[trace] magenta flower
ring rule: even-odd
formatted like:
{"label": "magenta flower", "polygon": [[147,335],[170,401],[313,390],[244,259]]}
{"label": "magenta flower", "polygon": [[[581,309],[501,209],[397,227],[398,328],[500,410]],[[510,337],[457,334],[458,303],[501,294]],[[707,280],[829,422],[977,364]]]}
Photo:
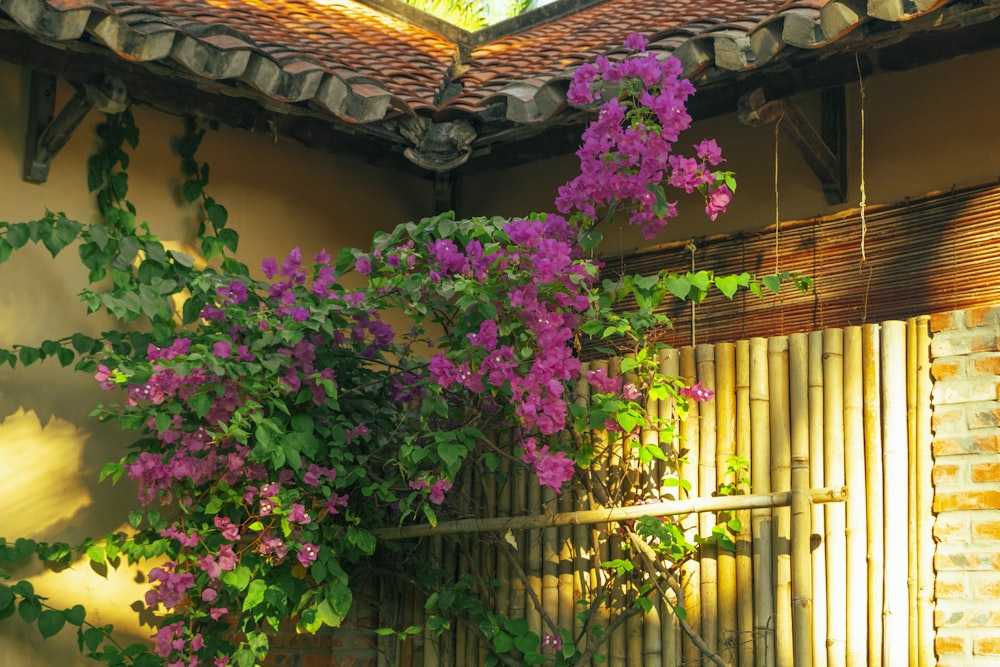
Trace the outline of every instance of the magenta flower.
{"label": "magenta flower", "polygon": [[[228,608],[224,607],[214,607],[210,609],[210,617],[215,621],[217,621],[224,616],[229,612]],[[216,662],[217,665],[228,665],[228,659],[225,659],[225,662],[219,662],[219,659],[217,657]]]}
{"label": "magenta flower", "polygon": [[444,502],[445,492],[449,490],[452,486],[452,483],[443,479],[439,479],[430,486],[430,491],[429,498],[430,502],[439,505]]}
{"label": "magenta flower", "polygon": [[307,514],[303,505],[298,503],[292,503],[290,510],[287,517],[290,522],[302,525],[309,524],[311,521],[311,517]]}
{"label": "magenta flower", "polygon": [[543,633],[543,636],[540,645],[541,648],[552,648],[559,652],[562,648],[562,639],[560,636],[547,633]]}
{"label": "magenta flower", "polygon": [[711,400],[714,396],[714,391],[708,388],[702,387],[700,381],[693,386],[681,388],[679,392],[680,396],[693,400],[696,402],[705,402]]}
{"label": "magenta flower", "polygon": [[101,363],[98,367],[98,371],[93,376],[95,380],[99,382],[102,389],[106,391],[109,391],[115,388],[115,383],[112,379],[112,371],[106,366]]}
{"label": "magenta flower", "polygon": [[297,559],[302,566],[308,568],[317,559],[319,551],[319,547],[309,542],[307,542],[301,546],[297,554]]}
{"label": "magenta flower", "polygon": [[629,35],[625,40],[624,43],[625,48],[637,52],[644,52],[649,42],[647,38],[639,33]]}
{"label": "magenta flower", "polygon": [[725,184],[711,191],[708,196],[705,210],[710,219],[714,221],[717,217],[719,213],[725,212],[732,198],[732,193]]}
{"label": "magenta flower", "polygon": [[224,341],[220,341],[213,344],[213,354],[219,358],[226,359],[230,357],[231,353],[231,343]]}

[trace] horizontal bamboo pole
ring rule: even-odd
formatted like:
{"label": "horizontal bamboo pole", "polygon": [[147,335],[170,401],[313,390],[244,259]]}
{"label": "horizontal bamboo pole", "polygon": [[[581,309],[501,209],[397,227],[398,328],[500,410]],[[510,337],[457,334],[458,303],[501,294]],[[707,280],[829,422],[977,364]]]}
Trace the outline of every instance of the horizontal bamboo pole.
{"label": "horizontal bamboo pole", "polygon": [[[613,508],[538,515],[476,519],[464,519],[439,523],[435,526],[426,524],[378,529],[372,532],[376,538],[386,540],[405,539],[435,535],[546,528],[556,526],[593,524],[636,519],[645,516],[668,516],[692,513],[711,512],[788,506],[791,502],[792,492],[787,491],[764,494],[704,497],[675,501],[668,501]],[[827,503],[842,502],[846,500],[848,492],[846,487],[809,489],[810,500],[814,503]]]}

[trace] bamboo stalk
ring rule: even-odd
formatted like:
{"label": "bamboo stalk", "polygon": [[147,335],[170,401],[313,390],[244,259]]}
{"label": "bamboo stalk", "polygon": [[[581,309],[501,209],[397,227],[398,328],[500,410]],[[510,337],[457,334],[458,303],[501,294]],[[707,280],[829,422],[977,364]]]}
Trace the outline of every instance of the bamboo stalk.
{"label": "bamboo stalk", "polygon": [[[789,422],[789,409],[788,338],[781,336],[768,339],[768,366],[771,473],[771,490],[786,491],[791,490],[791,460]],[[772,510],[773,521],[775,577],[775,646],[777,665],[788,665],[793,663],[793,640],[791,611],[791,514],[789,508],[782,507]]]}
{"label": "bamboo stalk", "polygon": [[[823,485],[825,481],[824,448],[824,433],[823,336],[822,332],[813,332],[808,335],[809,373],[809,386],[810,482],[812,486]],[[812,550],[813,609],[812,654],[814,667],[827,667],[826,641],[827,619],[827,589],[825,537],[825,509],[815,503],[811,509],[812,521],[812,537],[819,540],[818,547]]]}
{"label": "bamboo stalk", "polygon": [[[622,453],[622,458],[625,469],[625,476],[624,480],[626,497],[640,499],[648,498],[643,479],[643,466],[639,457],[638,445],[642,443],[636,442],[629,433],[625,438]],[[626,658],[626,667],[642,667],[643,657],[643,622],[641,614],[633,614],[627,618],[625,626]],[[625,381],[633,385],[637,385],[639,377],[633,372],[627,372],[625,376]],[[626,358],[634,360],[634,354],[629,354]],[[643,437],[640,429],[639,438]]]}
{"label": "bamboo stalk", "polygon": [[[686,463],[681,464],[680,478],[690,483],[689,497],[694,498],[699,496],[698,472],[700,463],[699,452],[699,440],[700,436],[698,404],[690,400],[688,416],[680,423],[681,446],[686,452]],[[699,564],[693,560],[682,564],[682,582],[684,586],[684,605],[688,623],[697,634],[702,632],[700,587],[701,575]],[[697,367],[694,348],[688,346],[680,349],[680,374],[689,385],[696,383]],[[694,542],[698,528],[698,520],[694,514],[681,520],[681,524],[689,541]],[[700,660],[701,652],[690,640],[683,639],[683,654],[685,661],[693,662]]]}
{"label": "bamboo stalk", "polygon": [[[439,654],[441,667],[460,667],[461,663],[457,662],[456,644],[461,624],[456,623],[447,631],[440,636],[440,650]],[[442,561],[446,577],[455,579],[457,566],[457,551],[452,544],[442,544],[443,548]]]}
{"label": "bamboo stalk", "polygon": [[[617,482],[619,486],[611,488],[611,497],[616,504],[624,503],[624,495],[628,488],[628,473],[626,468],[627,458],[622,456],[623,438],[612,440],[609,447],[609,485]],[[624,665],[627,658],[626,629],[624,624],[611,632],[608,651],[610,663],[617,665]],[[614,535],[609,544],[610,559],[615,560],[624,559],[625,555],[622,549],[620,536]],[[615,602],[615,596],[619,597],[617,602],[621,607],[626,604],[625,600],[626,584],[619,582],[612,594],[612,606]],[[615,358],[611,360],[609,368],[609,375],[620,375],[620,359]]]}
{"label": "bamboo stalk", "polygon": [[[730,458],[736,454],[735,367],[735,346],[731,343],[721,343],[716,346],[715,400],[717,429],[716,466],[719,482],[730,483],[736,480],[724,478]],[[718,651],[731,663],[737,659],[735,646],[738,639],[736,557],[735,553],[725,549],[718,549],[718,608],[719,612],[718,629],[719,640]]]}
{"label": "bamboo stalk", "polygon": [[[845,541],[846,515],[843,507],[827,508],[825,521],[827,580],[827,660],[829,667],[843,667],[846,663],[846,601],[845,596],[834,592],[842,591],[846,577],[846,545]],[[830,483],[843,484],[845,480],[843,442],[843,331],[838,329],[824,330],[824,431],[826,444],[824,463],[826,479]]]}
{"label": "bamboo stalk", "polygon": [[[775,640],[774,617],[775,613],[772,536],[772,514],[770,509],[754,509],[751,514],[751,519],[754,549],[753,564],[755,603],[754,611],[755,663],[758,667],[773,667],[775,663]],[[770,492],[770,471],[771,463],[767,352],[767,340],[762,338],[753,338],[750,342],[750,393],[752,465],[751,485],[755,494]]]}
{"label": "bamboo stalk", "polygon": [[914,325],[916,332],[914,350],[916,373],[916,432],[913,444],[916,451],[916,474],[914,480],[916,491],[917,602],[916,606],[918,643],[916,667],[931,667],[935,661],[933,614],[934,576],[933,561],[934,545],[932,532],[934,518],[931,510],[933,497],[932,475],[931,393],[929,315],[916,318]]}
{"label": "bamboo stalk", "polygon": [[805,334],[794,334],[789,337],[789,378],[791,463],[790,482],[792,491],[791,514],[791,586],[793,653],[793,664],[797,667],[812,667],[811,635],[812,631],[812,591],[810,547],[811,539],[811,504],[808,493],[810,482],[809,451],[808,342]]}
{"label": "bamboo stalk", "polygon": [[[420,664],[424,667],[438,667],[442,664],[441,655],[441,642],[442,636],[427,627],[425,623],[426,611],[423,610],[423,617],[419,619],[420,623],[414,622],[418,619],[409,619],[402,627],[419,624],[424,625],[422,658],[419,662],[411,656],[407,660],[405,655],[397,664]],[[443,563],[444,538],[440,536],[434,536],[424,545],[428,552],[428,560],[436,567],[442,567]],[[403,642],[404,645],[410,642]]]}
{"label": "bamboo stalk", "polygon": [[[599,428],[593,433],[594,445],[594,460],[591,467],[591,484],[588,496],[591,510],[599,510],[608,500],[608,467],[610,463],[609,441],[607,431]],[[590,567],[590,577],[594,584],[594,589],[606,593],[610,592],[607,587],[610,574],[599,565],[610,559],[610,525],[606,522],[601,522],[601,525],[595,525],[591,534],[596,556]],[[610,621],[610,602],[603,596],[596,601],[597,608],[591,615],[592,623],[602,628],[606,628]],[[608,369],[609,363],[605,360],[599,360],[592,363],[593,370]]]}
{"label": "bamboo stalk", "polygon": [[[864,493],[857,493],[845,504],[846,522],[846,578],[845,582],[847,607],[846,663],[851,667],[864,667],[867,663],[867,545],[866,532],[867,510]],[[864,453],[863,390],[862,330],[860,326],[844,328],[844,460],[845,482],[849,489],[865,489]]]}
{"label": "bamboo stalk", "polygon": [[[916,666],[918,659],[917,610],[917,569],[918,565],[917,532],[917,494],[916,485],[911,483],[908,487],[908,514],[907,518],[908,556],[908,575],[907,579],[908,603],[908,664]],[[906,401],[908,467],[908,480],[915,480],[917,475],[917,451],[915,446],[917,425],[916,403],[917,401],[916,388],[917,364],[915,355],[916,335],[915,319],[909,319],[904,326],[905,345],[904,358]]]}
{"label": "bamboo stalk", "polygon": [[[496,576],[500,583],[496,591],[496,609],[499,614],[509,615],[511,608],[511,596],[514,578],[509,559],[500,553],[496,553]],[[499,491],[497,517],[510,517],[512,506],[512,490],[514,481],[511,475],[512,463],[508,458],[501,458],[499,470],[504,479]],[[498,445],[501,450],[506,451],[511,450],[512,442],[509,434],[503,433],[498,436]],[[500,538],[505,539],[506,535]]]}
{"label": "bamboo stalk", "polygon": [[[552,526],[542,530],[543,570],[541,597],[544,615],[550,623],[557,623],[559,616],[560,597],[559,584],[559,556],[560,552],[559,535],[560,527]],[[547,513],[551,513],[553,508],[557,508],[557,498],[554,490],[545,486],[542,490],[543,509]],[[542,633],[552,633],[548,623],[542,622]]]}
{"label": "bamboo stalk", "polygon": [[869,647],[868,664],[874,667],[881,667],[883,631],[882,616],[884,579],[883,490],[881,419],[880,344],[878,324],[863,325],[862,335],[864,374],[864,396],[865,462],[868,550],[868,623]]}
{"label": "bamboo stalk", "polygon": [[[706,496],[677,501],[665,501],[611,508],[604,508],[564,513],[554,513],[482,519],[474,518],[440,522],[435,526],[424,524],[376,529],[372,532],[378,539],[387,540],[409,539],[431,535],[441,535],[512,530],[542,529],[557,526],[593,524],[634,520],[646,516],[661,517],[713,512],[764,509],[790,506],[792,495],[790,491],[777,491],[768,493],[728,496]],[[848,490],[844,487],[810,488],[809,496],[812,503],[840,503],[848,498]]]}
{"label": "bamboo stalk", "polygon": [[[537,600],[542,601],[543,565],[545,556],[543,531],[533,531],[524,535],[524,540],[526,544],[526,560],[523,565],[527,576],[527,585],[533,592]],[[539,512],[542,508],[542,500],[541,488],[536,476],[532,474],[527,479],[527,499],[526,506],[530,512]],[[530,595],[525,607],[525,617],[528,622],[530,630],[540,636],[543,630],[543,625],[541,617],[542,609],[531,600]]]}
{"label": "bamboo stalk", "polygon": [[[515,553],[506,558],[511,572],[510,618],[527,618],[527,599],[526,582],[520,577],[515,575],[519,568],[523,570],[528,548],[528,533],[511,528],[509,535],[505,532],[502,539],[511,538],[516,544]],[[511,514],[516,517],[525,514],[528,510],[526,505],[527,499],[527,487],[529,474],[526,468],[513,462],[511,467],[512,473]],[[513,557],[517,557],[517,562],[510,562]]]}
{"label": "bamboo stalk", "polygon": [[[753,547],[750,510],[740,509],[735,512],[736,517],[741,523],[741,529],[736,540],[736,573],[737,589],[738,661],[739,667],[752,667],[754,655],[754,612]],[[736,439],[736,455],[749,462],[751,467],[745,472],[748,478],[752,476],[753,463],[751,459],[750,357],[749,341],[743,340],[735,343]]]}
{"label": "bamboo stalk", "polygon": [[[652,598],[652,608],[641,617],[642,629],[641,664],[663,664],[662,645],[662,636],[660,608],[657,597]],[[655,458],[644,468],[641,482],[643,491],[643,497],[648,500],[661,500],[659,483],[664,473],[658,464],[662,463]],[[650,422],[644,427],[641,435],[643,444],[649,446],[659,446],[659,433]],[[647,398],[645,409],[650,420],[659,415],[659,400],[652,398]]]}
{"label": "bamboo stalk", "polygon": [[908,499],[907,476],[908,464],[906,435],[905,358],[905,323],[896,321],[882,322],[882,336],[883,456],[884,518],[884,542],[886,567],[884,584],[885,596],[883,603],[883,664],[890,666],[907,663],[908,658],[908,616],[909,602],[906,565],[908,561],[907,508]]}
{"label": "bamboo stalk", "polygon": [[[702,619],[701,636],[711,653],[717,653],[719,620],[718,597],[718,548],[713,544],[702,544],[699,549],[700,559],[700,588]],[[717,444],[715,399],[699,404],[699,450],[698,483],[700,495],[713,495],[718,487],[716,466]],[[715,392],[715,349],[713,345],[702,344],[695,347],[697,375],[701,385]],[[699,533],[703,536],[710,536],[717,518],[703,512],[699,517]]]}
{"label": "bamboo stalk", "polygon": [[[681,648],[679,620],[673,610],[674,604],[669,598],[661,596],[659,602],[661,625],[661,637],[665,667],[674,667],[681,662],[680,648]],[[659,373],[665,376],[674,377],[679,375],[679,352],[675,349],[667,349],[659,351]],[[660,447],[671,461],[675,460],[678,444],[675,431],[660,432]],[[676,403],[672,399],[659,401],[658,413],[661,420],[665,423],[676,424]],[[666,479],[667,475],[677,473],[666,462],[662,467],[663,473],[660,480]],[[665,490],[662,486],[659,490],[659,500],[665,500]]]}
{"label": "bamboo stalk", "polygon": [[[576,600],[585,599],[593,599],[597,581],[591,579],[593,561],[596,555],[593,549],[590,530],[584,525],[575,525],[570,532],[570,574],[571,582],[569,588],[571,602],[570,611],[571,619],[569,624],[564,626],[570,629],[574,638],[581,638],[576,641],[577,650],[583,652],[586,648],[583,619],[576,617]],[[590,385],[586,378],[586,373],[590,368],[590,364],[585,362],[582,366],[580,377],[576,387],[576,404],[586,407],[590,402]],[[582,488],[576,487],[571,494],[572,511],[580,511],[589,508],[587,492]],[[592,667],[588,661],[578,667]],[[560,625],[564,623],[560,612]],[[564,586],[560,584],[561,594]]]}

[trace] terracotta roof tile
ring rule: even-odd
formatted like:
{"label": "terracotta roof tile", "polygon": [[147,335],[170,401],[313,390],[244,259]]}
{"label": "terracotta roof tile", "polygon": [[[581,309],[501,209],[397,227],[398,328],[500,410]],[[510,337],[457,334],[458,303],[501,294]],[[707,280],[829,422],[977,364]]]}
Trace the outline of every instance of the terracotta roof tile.
{"label": "terracotta roof tile", "polygon": [[[22,0],[0,1],[0,20],[12,21],[24,31],[50,41],[88,41],[103,45],[120,58],[141,62],[166,62],[188,75],[249,86],[280,103],[305,105],[349,122],[375,123],[401,111],[448,119],[460,114],[486,122],[543,123],[566,108],[565,89],[575,67],[602,54],[617,59],[627,56],[620,46],[628,34],[639,32],[650,38],[649,51],[681,58],[686,74],[704,80],[723,80],[728,74],[758,68],[788,49],[815,49],[830,45],[868,22],[906,21],[949,5],[966,7],[960,0],[917,0],[913,2],[864,2],[853,0],[608,0],[575,13],[467,48],[467,57],[459,63],[460,44],[355,0]],[[239,95],[239,85],[225,92]],[[1000,0],[979,0],[993,6]]]}

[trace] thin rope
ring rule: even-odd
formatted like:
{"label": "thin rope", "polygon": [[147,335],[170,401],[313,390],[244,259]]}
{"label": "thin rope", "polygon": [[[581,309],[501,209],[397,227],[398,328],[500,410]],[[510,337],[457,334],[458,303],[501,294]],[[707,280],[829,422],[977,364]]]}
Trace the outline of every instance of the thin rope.
{"label": "thin rope", "polygon": [[779,186],[779,133],[781,121],[784,116],[779,116],[775,125],[774,156],[774,177],[775,217],[775,246],[774,250],[775,254],[775,275],[780,274],[780,231]]}
{"label": "thin rope", "polygon": [[870,285],[872,274],[872,267],[867,259],[866,250],[866,238],[867,232],[866,209],[867,202],[865,172],[865,139],[866,135],[865,116],[865,87],[861,69],[859,56],[856,51],[855,58],[859,84],[860,100],[860,199],[859,205],[861,229],[859,270],[863,275],[867,269],[863,299],[862,321],[866,323]]}
{"label": "thin rope", "polygon": [[[696,305],[693,299],[690,304],[691,316],[691,345],[693,348],[696,344],[696,320],[695,316],[696,310]],[[696,271],[695,256],[697,247],[693,239],[687,243],[686,247],[691,254],[691,272],[693,275]]]}

